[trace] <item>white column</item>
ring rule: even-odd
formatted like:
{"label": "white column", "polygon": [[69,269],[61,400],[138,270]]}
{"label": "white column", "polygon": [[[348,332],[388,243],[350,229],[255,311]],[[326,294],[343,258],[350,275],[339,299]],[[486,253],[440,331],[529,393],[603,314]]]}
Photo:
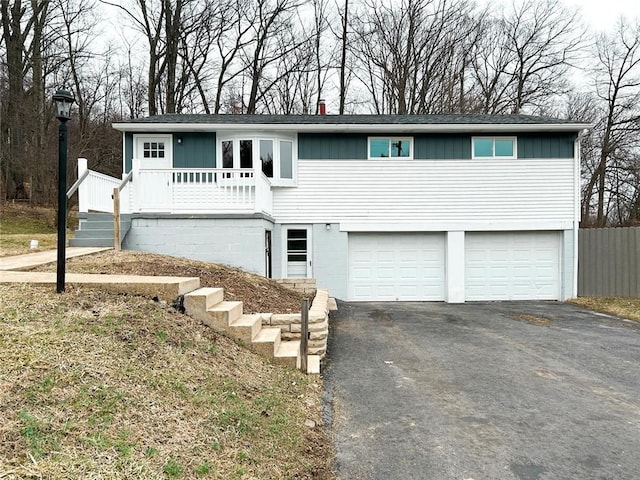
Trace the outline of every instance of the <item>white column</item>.
{"label": "white column", "polygon": [[[89,182],[83,181],[78,188],[78,209],[79,213],[87,213],[89,209]],[[86,158],[78,158],[77,164],[78,168],[78,177],[76,178],[81,178],[83,174],[87,171],[88,167],[88,162]]]}
{"label": "white column", "polygon": [[131,189],[131,193],[129,195],[130,202],[129,209],[131,213],[141,211],[141,202],[140,195],[142,195],[141,187],[140,166],[140,159],[134,157],[132,160],[132,172],[133,172],[131,180],[129,183],[129,188]]}
{"label": "white column", "polygon": [[446,235],[446,301],[449,303],[464,303],[465,299],[465,231],[449,231]]}
{"label": "white column", "polygon": [[575,229],[562,231],[562,250],[560,262],[561,262],[561,282],[560,299],[564,301],[577,296],[577,250],[576,248],[578,240],[577,228],[573,228]]}
{"label": "white column", "polygon": [[[120,209],[121,213],[125,213],[126,214],[131,213],[131,182],[127,182],[120,193]],[[129,175],[124,173],[121,176],[123,181]]]}

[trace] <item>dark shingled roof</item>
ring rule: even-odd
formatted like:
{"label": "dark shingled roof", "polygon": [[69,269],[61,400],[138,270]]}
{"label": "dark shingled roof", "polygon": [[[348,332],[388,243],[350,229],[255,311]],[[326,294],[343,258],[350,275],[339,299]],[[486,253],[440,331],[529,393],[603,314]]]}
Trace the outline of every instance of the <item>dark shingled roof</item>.
{"label": "dark shingled roof", "polygon": [[450,124],[503,125],[526,124],[534,125],[559,124],[573,124],[578,122],[547,117],[524,115],[451,114],[435,115],[291,115],[242,115],[220,114],[216,115],[196,114],[166,114],[129,120],[123,120],[115,123],[122,124],[228,124],[296,125],[294,124],[317,125],[379,125]]}

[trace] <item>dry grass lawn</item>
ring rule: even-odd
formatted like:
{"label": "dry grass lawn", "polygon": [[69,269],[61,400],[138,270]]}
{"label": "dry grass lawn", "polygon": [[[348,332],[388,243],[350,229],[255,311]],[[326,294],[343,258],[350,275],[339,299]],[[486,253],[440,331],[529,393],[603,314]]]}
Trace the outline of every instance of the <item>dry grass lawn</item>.
{"label": "dry grass lawn", "polygon": [[[0,479],[45,478],[49,479],[98,478],[330,479],[331,450],[321,424],[321,382],[294,370],[272,365],[194,320],[146,298],[72,288],[58,296],[52,288],[23,285],[0,285],[0,449]],[[319,427],[305,427],[306,419],[312,419]]]}
{"label": "dry grass lawn", "polygon": [[[88,478],[119,479],[333,479],[331,442],[322,426],[321,405],[322,383],[318,377],[308,377],[295,370],[273,365],[187,316],[147,298],[68,286],[65,294],[55,294],[53,286],[0,285],[0,479],[65,479]],[[67,262],[67,271],[200,276],[203,284],[225,288],[228,299],[247,300],[246,311],[287,311],[300,307],[300,296],[265,279],[221,266],[134,252],[108,253]],[[0,204],[0,255],[29,253],[29,240],[38,238],[41,248],[55,248],[55,215],[50,208]],[[311,419],[316,427],[304,426]]]}
{"label": "dry grass lawn", "polygon": [[[48,207],[43,207],[24,204],[0,203],[0,256],[16,255],[51,249],[55,249],[57,244],[57,222],[55,209]],[[76,225],[75,212],[70,212],[68,236],[72,235]],[[35,250],[30,249],[30,240],[38,240],[39,248]]]}
{"label": "dry grass lawn", "polygon": [[569,303],[581,306],[593,310],[633,320],[640,321],[640,298],[608,297],[580,297],[569,300]]}

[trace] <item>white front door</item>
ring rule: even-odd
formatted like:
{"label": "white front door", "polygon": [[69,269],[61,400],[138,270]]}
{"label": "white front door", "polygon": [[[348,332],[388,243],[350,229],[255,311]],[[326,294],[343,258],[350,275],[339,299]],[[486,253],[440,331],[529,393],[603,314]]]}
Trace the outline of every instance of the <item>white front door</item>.
{"label": "white front door", "polygon": [[135,158],[139,160],[140,176],[140,190],[136,189],[138,197],[136,201],[142,211],[171,211],[171,204],[172,172],[168,170],[173,167],[172,156],[172,135],[141,135],[135,137]]}
{"label": "white front door", "polygon": [[308,278],[312,276],[311,227],[307,226],[284,226],[285,248],[284,256],[285,270],[285,278]]}

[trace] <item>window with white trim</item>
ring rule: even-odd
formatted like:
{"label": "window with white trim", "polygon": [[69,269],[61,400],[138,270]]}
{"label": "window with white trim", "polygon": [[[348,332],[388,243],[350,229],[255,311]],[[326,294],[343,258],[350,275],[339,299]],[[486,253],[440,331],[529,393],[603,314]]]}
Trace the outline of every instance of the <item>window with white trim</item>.
{"label": "window with white trim", "polygon": [[161,141],[153,142],[149,142],[145,141],[143,144],[143,158],[165,158],[165,143]]}
{"label": "window with white trim", "polygon": [[271,180],[271,184],[275,186],[295,186],[295,172],[294,141],[290,139],[247,135],[233,135],[222,138],[218,144],[219,152],[217,162],[218,168],[254,169],[261,172]]}
{"label": "window with white trim", "polygon": [[375,159],[386,158],[395,159],[413,159],[413,137],[368,137],[368,159]]}
{"label": "window with white trim", "polygon": [[516,137],[472,137],[472,158],[498,158],[513,159],[517,158],[517,141]]}

